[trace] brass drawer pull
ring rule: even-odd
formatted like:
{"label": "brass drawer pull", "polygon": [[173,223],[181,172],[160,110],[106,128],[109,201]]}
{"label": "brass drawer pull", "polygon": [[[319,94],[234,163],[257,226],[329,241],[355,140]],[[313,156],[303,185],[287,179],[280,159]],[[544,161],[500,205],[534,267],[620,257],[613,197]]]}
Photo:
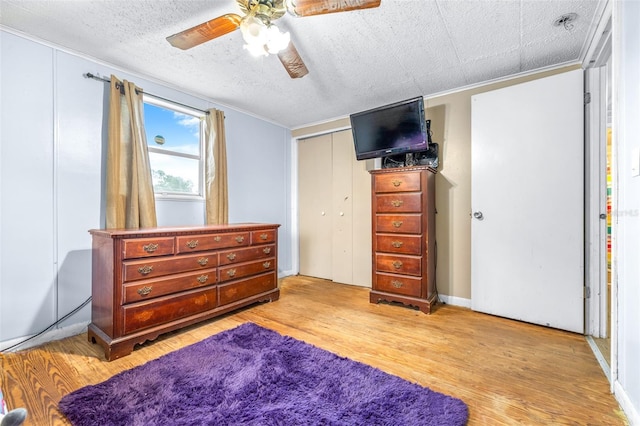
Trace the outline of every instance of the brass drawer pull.
{"label": "brass drawer pull", "polygon": [[399,261],[395,261],[391,264],[397,269],[399,269],[403,266],[403,262]]}
{"label": "brass drawer pull", "polygon": [[230,269],[227,271],[227,275],[231,277],[234,277],[236,274],[236,269]]}
{"label": "brass drawer pull", "polygon": [[402,281],[392,280],[391,283],[392,286],[396,288],[401,288],[403,285]]}
{"label": "brass drawer pull", "polygon": [[270,267],[271,262],[269,261],[267,261],[263,263],[263,267],[266,269]]}
{"label": "brass drawer pull", "polygon": [[196,261],[202,266],[204,266],[208,264],[208,258],[202,257],[204,258],[200,258]]}
{"label": "brass drawer pull", "polygon": [[401,200],[392,200],[391,203],[394,207],[399,207],[403,205],[403,201]]}
{"label": "brass drawer pull", "polygon": [[402,247],[403,243],[402,241],[394,241],[391,243],[393,247],[398,248]]}
{"label": "brass drawer pull", "polygon": [[219,242],[221,241],[221,237],[219,236],[215,236],[214,239],[215,242]]}
{"label": "brass drawer pull", "polygon": [[236,256],[236,254],[234,253],[230,253],[226,255],[227,259],[231,261],[235,260]]}
{"label": "brass drawer pull", "polygon": [[236,242],[241,243],[244,241],[244,236],[238,236],[235,238]]}
{"label": "brass drawer pull", "polygon": [[271,251],[271,247],[267,247],[263,249],[263,253],[265,254],[269,254]]}
{"label": "brass drawer pull", "polygon": [[137,292],[139,295],[144,296],[145,296],[151,293],[152,289],[152,287],[150,286],[145,286],[143,287],[138,289]]}
{"label": "brass drawer pull", "polygon": [[153,267],[151,266],[145,265],[145,266],[138,268],[138,272],[143,275],[146,275],[153,271]]}
{"label": "brass drawer pull", "polygon": [[263,240],[267,240],[268,236],[268,234],[264,233],[260,235],[260,239]]}
{"label": "brass drawer pull", "polygon": [[392,183],[394,187],[399,187],[401,185],[402,181],[400,180],[392,180]]}
{"label": "brass drawer pull", "polygon": [[197,281],[201,283],[201,284],[205,283],[208,279],[208,275],[202,275],[198,277],[197,276]]}
{"label": "brass drawer pull", "polygon": [[198,240],[191,240],[186,243],[186,246],[192,249],[197,247],[198,245]]}
{"label": "brass drawer pull", "polygon": [[154,243],[149,243],[151,244],[145,245],[143,247],[144,251],[145,251],[148,253],[152,253],[156,251],[158,249],[159,245]]}
{"label": "brass drawer pull", "polygon": [[400,228],[402,226],[403,222],[404,221],[393,221],[392,224],[395,228]]}

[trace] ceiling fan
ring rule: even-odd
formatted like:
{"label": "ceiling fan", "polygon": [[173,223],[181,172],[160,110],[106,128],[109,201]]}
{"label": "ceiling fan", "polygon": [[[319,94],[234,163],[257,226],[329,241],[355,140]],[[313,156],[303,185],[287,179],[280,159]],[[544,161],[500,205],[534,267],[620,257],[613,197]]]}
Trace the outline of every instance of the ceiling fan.
{"label": "ceiling fan", "polygon": [[272,23],[288,12],[295,16],[301,17],[379,7],[381,0],[236,0],[244,16],[233,13],[223,15],[168,37],[167,41],[173,46],[185,50],[234,31],[239,28],[246,43],[245,48],[255,55],[277,54],[291,78],[300,78],[307,74],[308,70],[297,50],[291,41],[289,33],[283,33]]}

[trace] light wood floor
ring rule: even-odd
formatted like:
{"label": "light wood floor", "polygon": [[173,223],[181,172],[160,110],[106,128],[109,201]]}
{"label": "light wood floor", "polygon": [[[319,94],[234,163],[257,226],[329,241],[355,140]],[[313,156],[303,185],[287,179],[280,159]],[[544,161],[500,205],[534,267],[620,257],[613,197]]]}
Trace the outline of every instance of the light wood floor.
{"label": "light wood floor", "polygon": [[67,424],[55,406],[62,396],[85,385],[98,383],[120,372],[245,322],[250,321],[350,358],[379,368],[387,372],[464,400],[470,409],[469,425],[559,425],[623,425],[627,423],[616,401],[609,391],[609,384],[583,336],[477,313],[464,308],[440,304],[431,316],[402,306],[368,304],[368,290],[305,277],[289,277],[281,281],[281,297],[279,301],[254,306],[182,331],[167,334],[136,349],[131,355],[108,363],[98,346],[88,343],[84,334],[21,352],[4,354],[1,358],[2,373],[1,386],[10,407],[23,406],[29,410],[27,425]]}

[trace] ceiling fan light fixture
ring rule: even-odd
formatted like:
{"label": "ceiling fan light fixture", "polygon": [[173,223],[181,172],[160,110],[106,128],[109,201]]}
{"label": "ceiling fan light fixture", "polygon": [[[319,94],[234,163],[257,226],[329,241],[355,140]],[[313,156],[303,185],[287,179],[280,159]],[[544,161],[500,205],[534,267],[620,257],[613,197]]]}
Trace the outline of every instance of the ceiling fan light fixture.
{"label": "ceiling fan light fixture", "polygon": [[244,17],[241,21],[240,28],[243,38],[248,45],[256,45],[260,44],[262,45],[266,44],[268,35],[267,32],[268,28],[262,20],[250,15]]}
{"label": "ceiling fan light fixture", "polygon": [[276,54],[287,47],[290,42],[290,32],[283,33],[274,25],[268,26],[267,35],[267,44],[266,42],[267,51],[272,54]]}

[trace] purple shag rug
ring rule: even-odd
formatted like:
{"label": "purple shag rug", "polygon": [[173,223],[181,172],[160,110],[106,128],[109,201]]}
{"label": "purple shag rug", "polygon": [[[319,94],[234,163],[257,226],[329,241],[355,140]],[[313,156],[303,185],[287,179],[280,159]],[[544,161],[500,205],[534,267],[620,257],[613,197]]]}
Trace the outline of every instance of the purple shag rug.
{"label": "purple shag rug", "polygon": [[83,387],[63,397],[58,407],[75,426],[150,425],[448,425],[465,425],[468,418],[468,407],[462,401],[388,374],[378,369],[340,356],[252,323],[247,323],[118,374],[100,384]]}

